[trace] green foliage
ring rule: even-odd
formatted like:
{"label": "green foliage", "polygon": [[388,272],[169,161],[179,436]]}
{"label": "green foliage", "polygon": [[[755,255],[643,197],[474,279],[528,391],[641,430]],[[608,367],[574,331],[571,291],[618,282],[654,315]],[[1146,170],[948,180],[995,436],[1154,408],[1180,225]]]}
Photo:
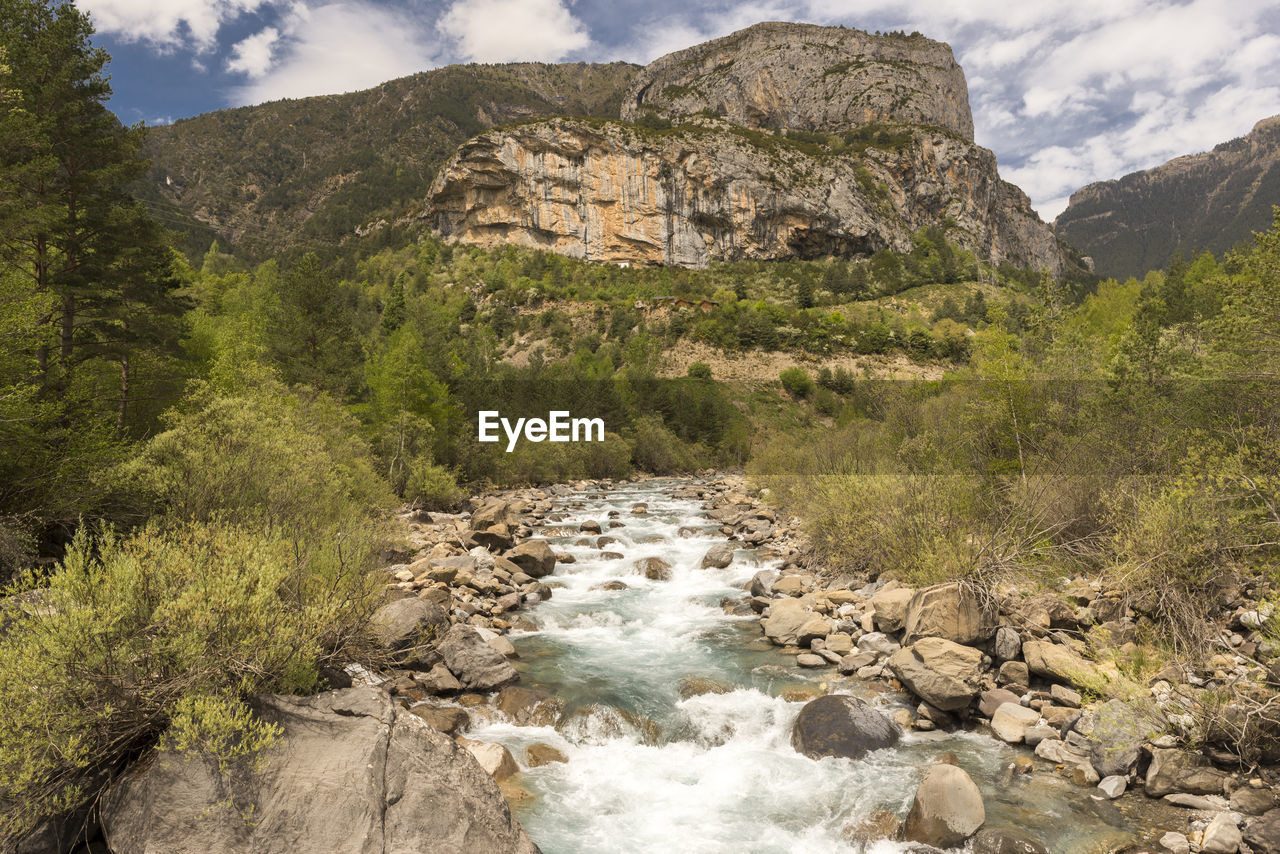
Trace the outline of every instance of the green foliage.
{"label": "green foliage", "polygon": [[94,538],[83,528],[65,558],[0,639],[0,799],[10,806],[0,817],[0,839],[12,840],[92,795],[98,770],[112,768],[157,741],[167,730],[166,745],[180,749],[207,748],[223,762],[270,745],[275,730],[256,721],[238,704],[241,699],[260,692],[301,692],[316,688],[321,666],[345,664],[362,642],[363,625],[376,601],[368,570],[378,545],[359,530],[300,541],[234,526],[187,524],[168,530],[153,526],[126,538],[107,530]]}
{"label": "green foliage", "polygon": [[455,509],[466,496],[466,492],[459,487],[452,472],[446,468],[432,462],[423,455],[411,460],[403,493],[406,500],[425,510],[449,511]]}
{"label": "green foliage", "polygon": [[782,371],[779,378],[784,389],[795,398],[808,398],[813,392],[815,387],[813,379],[808,371],[798,366],[793,366]]}
{"label": "green foliage", "polygon": [[704,362],[692,362],[687,369],[687,376],[692,379],[707,380],[712,380],[712,371],[710,365]]}
{"label": "green foliage", "polygon": [[359,435],[357,422],[328,396],[312,391],[291,392],[277,382],[265,381],[255,393],[233,396],[220,394],[208,387],[195,391],[186,406],[172,415],[170,429],[154,437],[112,475],[121,499],[143,517],[157,512],[182,520],[209,521],[224,518],[298,533],[345,523],[389,505],[392,498],[384,480],[378,476],[369,447]]}

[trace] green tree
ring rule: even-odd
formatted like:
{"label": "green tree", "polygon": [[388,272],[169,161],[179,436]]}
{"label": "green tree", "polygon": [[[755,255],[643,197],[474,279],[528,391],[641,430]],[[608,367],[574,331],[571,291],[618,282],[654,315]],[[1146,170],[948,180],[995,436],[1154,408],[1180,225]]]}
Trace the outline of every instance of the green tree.
{"label": "green tree", "polygon": [[355,371],[361,360],[359,332],[356,327],[354,295],[325,268],[314,253],[309,253],[279,277],[277,285],[278,297],[269,345],[271,355],[287,381],[306,384],[344,396],[353,384]]}

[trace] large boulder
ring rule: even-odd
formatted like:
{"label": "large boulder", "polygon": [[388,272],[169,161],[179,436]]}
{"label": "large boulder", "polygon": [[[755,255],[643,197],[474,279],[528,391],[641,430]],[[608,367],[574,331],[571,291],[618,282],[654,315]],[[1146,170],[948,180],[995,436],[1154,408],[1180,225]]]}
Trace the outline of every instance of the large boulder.
{"label": "large boulder", "polygon": [[440,642],[437,648],[446,665],[462,686],[473,691],[491,691],[517,680],[518,675],[514,668],[502,654],[489,645],[474,627],[460,624],[452,627]]}
{"label": "large boulder", "polygon": [[910,599],[905,612],[903,644],[908,645],[923,637],[940,637],[957,643],[971,645],[989,640],[996,633],[995,609],[981,599],[971,585],[952,582],[932,586],[918,591]]}
{"label": "large boulder", "polygon": [[700,567],[704,569],[711,568],[722,569],[728,567],[733,561],[735,548],[733,543],[725,542],[713,546],[706,552],[701,561]]}
{"label": "large boulder", "polygon": [[972,847],[973,854],[1048,854],[1047,849],[1039,842],[1012,831],[1004,829],[984,828],[977,833],[973,840]]}
{"label": "large boulder", "polygon": [[506,553],[504,556],[532,578],[541,578],[551,574],[554,570],[556,562],[556,556],[545,540],[528,540]]}
{"label": "large boulder", "polygon": [[857,698],[844,695],[826,695],[808,702],[800,712],[792,731],[792,744],[797,751],[815,759],[829,756],[856,759],[871,751],[892,746],[898,742],[901,732],[895,723]]}
{"label": "large boulder", "polygon": [[1243,833],[1243,840],[1252,850],[1256,854],[1280,854],[1280,808],[1271,810],[1250,822]]}
{"label": "large boulder", "polygon": [[1068,647],[1047,641],[1027,640],[1022,644],[1022,652],[1030,673],[1050,679],[1069,683],[1078,687],[1096,688],[1100,682],[1105,681],[1094,665],[1081,657]]}
{"label": "large boulder", "polygon": [[901,630],[904,623],[908,606],[915,594],[915,590],[908,588],[895,588],[887,590],[880,590],[874,593],[869,601],[874,611],[874,624],[878,631],[889,633]]}
{"label": "large boulder", "polygon": [[772,601],[770,608],[770,615],[762,621],[763,631],[770,641],[781,646],[798,644],[800,630],[813,618],[812,611],[803,599],[785,598]]}
{"label": "large boulder", "polygon": [[1006,702],[997,708],[991,720],[991,727],[994,732],[1001,740],[1011,744],[1017,744],[1023,742],[1028,729],[1036,725],[1040,719],[1039,711],[1022,706],[1016,702]]}
{"label": "large boulder", "polygon": [[416,597],[409,597],[390,602],[376,610],[369,621],[372,634],[393,654],[394,661],[402,666],[427,671],[440,661],[439,656],[433,646],[449,628],[450,621],[446,612],[434,602]]}
{"label": "large boulder", "polygon": [[979,690],[982,672],[982,652],[941,638],[925,638],[896,652],[888,659],[888,667],[901,682],[916,695],[938,709],[952,711],[966,708]]}
{"label": "large boulder", "polygon": [[931,767],[926,773],[916,792],[913,804],[903,827],[903,840],[923,843],[941,848],[948,848],[960,845],[977,831],[985,821],[985,809],[979,789],[966,772],[951,764],[939,764]]}
{"label": "large boulder", "polygon": [[652,556],[635,561],[634,565],[644,577],[651,580],[668,581],[672,579],[672,565],[661,557]]}
{"label": "large boulder", "polygon": [[1187,793],[1201,795],[1213,794],[1221,795],[1229,775],[1215,768],[1207,757],[1175,748],[1165,749],[1152,749],[1152,757],[1145,780],[1145,792],[1150,797],[1161,797],[1174,793]]}
{"label": "large boulder", "polygon": [[513,531],[519,524],[519,515],[515,508],[508,502],[500,499],[491,499],[473,512],[470,522],[471,531],[485,531],[497,525],[502,525]]}
{"label": "large boulder", "polygon": [[481,851],[508,854],[535,854],[538,850],[513,818],[494,780],[479,766],[471,754],[415,716],[401,711],[375,688],[354,688],[308,697],[267,696],[256,700],[259,716],[283,729],[279,742],[264,753],[261,764],[245,759],[233,760],[230,768],[220,769],[217,758],[159,750],[141,761],[109,788],[102,800],[102,825],[109,849],[116,854],[359,854],[420,851],[459,854]]}
{"label": "large boulder", "polygon": [[554,726],[564,709],[564,702],[548,693],[515,685],[508,685],[500,690],[495,700],[495,707],[515,724],[523,726]]}
{"label": "large boulder", "polygon": [[1092,729],[1086,737],[1090,745],[1090,762],[1101,776],[1127,776],[1137,763],[1144,743],[1158,735],[1165,728],[1166,722],[1159,710],[1152,703],[1128,702],[1113,699],[1094,710]]}

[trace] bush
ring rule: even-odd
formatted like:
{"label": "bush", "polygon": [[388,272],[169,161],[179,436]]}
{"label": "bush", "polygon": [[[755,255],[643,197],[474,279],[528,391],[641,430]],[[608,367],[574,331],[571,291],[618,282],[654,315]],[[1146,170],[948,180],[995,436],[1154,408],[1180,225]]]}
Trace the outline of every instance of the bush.
{"label": "bush", "polygon": [[681,440],[656,417],[642,417],[636,421],[633,460],[637,468],[650,473],[678,473],[695,471],[699,466],[698,455],[693,447]]}
{"label": "bush", "polygon": [[21,837],[42,821],[76,806],[94,794],[85,786],[100,770],[116,768],[166,733],[170,745],[211,750],[221,762],[269,745],[276,731],[247,715],[240,700],[261,692],[305,692],[318,688],[320,668],[345,664],[362,645],[362,629],[377,599],[370,569],[379,544],[365,532],[331,534],[308,543],[225,525],[187,524],[167,531],[154,525],[125,539],[109,530],[92,537],[83,527],[45,588],[8,601],[27,603],[0,640],[0,802],[10,806],[0,817],[0,841]]}
{"label": "bush", "polygon": [[137,457],[116,470],[117,487],[142,515],[160,512],[182,520],[208,521],[222,517],[299,531],[326,527],[395,502],[385,480],[377,474],[369,447],[357,434],[358,423],[333,400],[319,393],[292,392],[270,381],[257,392],[225,397],[205,389],[196,393],[185,408],[171,416],[172,428],[152,439]]}
{"label": "bush", "polygon": [[466,492],[459,487],[453,474],[450,470],[433,462],[429,458],[419,457],[412,462],[405,488],[405,498],[411,503],[423,509],[430,510],[446,511],[454,509],[466,496]]}
{"label": "bush", "polygon": [[813,392],[815,387],[813,379],[807,371],[797,365],[782,371],[780,375],[780,380],[783,387],[789,394],[799,399],[807,399]]}
{"label": "bush", "polygon": [[712,373],[710,365],[704,362],[695,362],[690,364],[687,370],[687,376],[692,379],[707,380],[712,380]]}

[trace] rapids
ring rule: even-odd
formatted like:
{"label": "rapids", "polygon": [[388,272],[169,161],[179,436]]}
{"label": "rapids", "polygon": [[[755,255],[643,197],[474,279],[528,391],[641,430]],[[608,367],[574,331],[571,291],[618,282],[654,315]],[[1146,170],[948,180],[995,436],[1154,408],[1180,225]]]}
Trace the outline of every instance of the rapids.
{"label": "rapids", "polygon": [[[768,566],[744,548],[726,570],[699,569],[702,554],[725,538],[696,502],[671,497],[682,481],[660,480],[619,485],[606,493],[574,494],[556,502],[565,519],[541,532],[558,552],[572,553],[577,562],[556,565],[554,597],[525,612],[539,629],[514,636],[522,685],[551,691],[567,703],[558,728],[517,726],[494,720],[473,729],[467,737],[506,744],[523,768],[525,747],[549,743],[569,760],[523,771],[517,782],[532,796],[516,806],[517,817],[546,854],[757,852],[761,854],[906,851],[909,845],[890,841],[851,842],[845,832],[880,808],[905,816],[924,770],[939,753],[952,752],[981,788],[987,805],[987,826],[1012,828],[1043,842],[1055,854],[1106,851],[1134,838],[1134,818],[1051,773],[1012,778],[1004,771],[1019,752],[988,736],[972,733],[908,733],[896,748],[874,752],[861,760],[809,759],[791,749],[789,733],[803,702],[783,700],[781,693],[806,688],[856,694],[890,712],[908,698],[874,692],[867,684],[826,669],[804,672],[762,638],[756,616],[733,616],[722,603],[740,600],[753,573]],[[680,681],[691,676],[718,680],[734,690],[680,699]],[[674,567],[669,581],[647,580],[634,566],[635,560],[660,556]],[[615,542],[596,547],[598,536],[579,532],[579,523],[593,518]],[[624,526],[609,530],[609,510],[617,510]],[[648,503],[647,515],[630,514],[637,502]],[[603,589],[609,581],[622,581],[627,589]],[[607,559],[601,551],[620,553],[623,559]]]}

